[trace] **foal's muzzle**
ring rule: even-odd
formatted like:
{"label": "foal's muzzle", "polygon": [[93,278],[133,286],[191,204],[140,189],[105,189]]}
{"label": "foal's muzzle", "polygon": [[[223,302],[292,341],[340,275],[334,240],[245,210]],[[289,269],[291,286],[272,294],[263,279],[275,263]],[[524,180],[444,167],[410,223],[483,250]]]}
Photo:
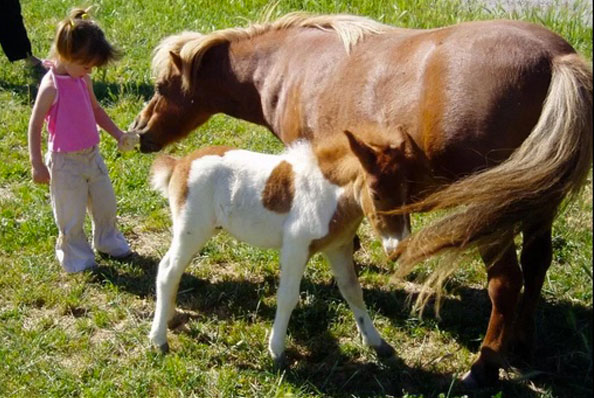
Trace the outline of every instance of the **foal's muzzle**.
{"label": "foal's muzzle", "polygon": [[391,257],[399,245],[404,239],[410,235],[410,219],[408,215],[403,215],[404,223],[401,232],[396,234],[382,236],[382,246],[387,256]]}
{"label": "foal's muzzle", "polygon": [[394,237],[386,237],[382,239],[382,246],[386,255],[390,256],[396,249],[401,241],[403,239],[399,239]]}

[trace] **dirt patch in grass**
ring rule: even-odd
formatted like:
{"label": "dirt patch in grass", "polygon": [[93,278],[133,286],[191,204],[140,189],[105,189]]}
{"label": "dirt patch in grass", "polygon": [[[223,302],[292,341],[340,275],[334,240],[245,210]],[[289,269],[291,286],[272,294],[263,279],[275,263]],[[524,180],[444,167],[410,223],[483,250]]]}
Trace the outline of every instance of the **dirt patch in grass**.
{"label": "dirt patch in grass", "polygon": [[17,198],[15,196],[9,188],[5,187],[0,187],[0,202],[6,202],[13,201]]}

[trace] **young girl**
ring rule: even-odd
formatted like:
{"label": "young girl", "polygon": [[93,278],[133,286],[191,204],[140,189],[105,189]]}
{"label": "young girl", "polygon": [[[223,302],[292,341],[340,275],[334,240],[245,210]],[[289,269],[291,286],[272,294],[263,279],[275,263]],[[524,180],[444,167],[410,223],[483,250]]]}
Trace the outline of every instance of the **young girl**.
{"label": "young girl", "polygon": [[[127,143],[132,136],[121,131],[97,102],[89,75],[93,68],[103,66],[119,57],[119,53],[106,39],[102,31],[83,9],[76,9],[59,24],[50,54],[49,71],[42,79],[28,128],[29,149],[33,181],[42,184],[49,183],[53,211],[59,234],[56,245],[56,257],[66,272],[77,272],[96,266],[95,257],[82,228],[87,207],[92,217],[93,231],[93,247],[99,252],[118,258],[125,257],[131,254],[130,246],[116,226],[116,200],[104,161],[98,151],[99,136],[97,124],[117,140],[120,150],[130,149]],[[41,153],[41,131],[45,120],[47,121],[48,139],[48,152],[44,164]]]}

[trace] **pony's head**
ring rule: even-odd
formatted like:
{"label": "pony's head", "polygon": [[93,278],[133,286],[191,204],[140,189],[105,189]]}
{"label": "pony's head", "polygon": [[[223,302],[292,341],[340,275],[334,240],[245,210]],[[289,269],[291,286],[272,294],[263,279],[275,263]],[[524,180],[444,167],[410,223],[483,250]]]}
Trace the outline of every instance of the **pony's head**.
{"label": "pony's head", "polygon": [[[335,31],[345,47],[345,55],[366,36],[383,32],[392,28],[365,18],[347,15],[312,15],[301,13],[290,13],[273,22],[254,24],[246,28],[232,28],[220,30],[204,35],[192,32],[186,32],[165,38],[156,49],[153,61],[153,72],[156,76],[155,94],[130,127],[133,132],[140,133],[141,152],[155,152],[168,144],[184,137],[214,114],[220,112],[261,125],[267,125],[260,102],[260,93],[241,67],[235,68],[233,62],[237,62],[238,52],[230,54],[228,49],[231,44],[248,40],[272,31],[280,31],[293,28],[310,28]],[[249,63],[257,51],[247,51],[246,58]],[[278,35],[279,40],[285,35]]]}
{"label": "pony's head", "polygon": [[390,214],[389,211],[405,205],[409,199],[409,185],[411,177],[417,173],[416,168],[423,167],[419,162],[418,149],[410,136],[403,129],[398,128],[395,140],[389,143],[377,143],[365,142],[349,131],[345,131],[351,150],[359,160],[363,173],[362,182],[358,188],[358,200],[365,216],[381,239],[383,248],[388,255],[393,252],[401,241],[410,234],[410,217],[406,214]]}
{"label": "pony's head", "polygon": [[129,129],[140,134],[140,148],[142,152],[154,152],[159,150],[170,143],[182,138],[195,128],[207,121],[214,112],[210,111],[191,82],[195,77],[196,62],[200,62],[195,53],[195,44],[201,41],[202,35],[191,32],[184,33],[166,38],[156,49],[153,61],[153,73],[156,77],[154,95],[137,117]]}

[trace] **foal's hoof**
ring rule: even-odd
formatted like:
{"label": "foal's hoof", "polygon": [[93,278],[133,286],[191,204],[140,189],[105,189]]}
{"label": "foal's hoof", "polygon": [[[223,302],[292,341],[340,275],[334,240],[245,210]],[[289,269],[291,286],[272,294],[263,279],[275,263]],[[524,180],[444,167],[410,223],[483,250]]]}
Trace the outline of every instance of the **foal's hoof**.
{"label": "foal's hoof", "polygon": [[379,346],[375,346],[373,347],[377,354],[380,359],[388,359],[394,357],[395,353],[395,350],[390,344],[386,343],[382,338],[381,343]]}
{"label": "foal's hoof", "polygon": [[283,371],[287,369],[288,367],[288,362],[285,353],[283,353],[278,357],[274,359],[273,360],[273,370],[276,372]]}
{"label": "foal's hoof", "polygon": [[163,344],[158,346],[159,351],[163,354],[167,354],[168,353],[170,349],[168,344],[167,342]]}

